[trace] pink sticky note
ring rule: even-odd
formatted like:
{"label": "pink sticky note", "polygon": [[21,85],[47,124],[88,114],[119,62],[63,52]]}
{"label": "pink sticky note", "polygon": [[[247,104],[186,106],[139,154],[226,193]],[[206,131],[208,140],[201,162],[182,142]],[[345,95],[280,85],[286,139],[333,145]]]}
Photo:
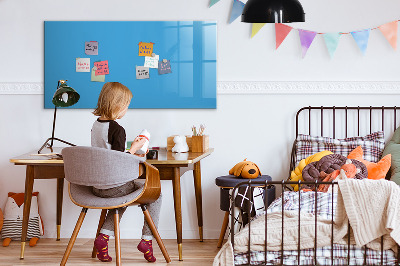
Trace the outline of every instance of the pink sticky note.
{"label": "pink sticky note", "polygon": [[96,69],[95,74],[96,76],[101,75],[105,75],[109,74],[108,60],[104,60],[106,61],[95,62],[94,64],[97,68],[97,71]]}

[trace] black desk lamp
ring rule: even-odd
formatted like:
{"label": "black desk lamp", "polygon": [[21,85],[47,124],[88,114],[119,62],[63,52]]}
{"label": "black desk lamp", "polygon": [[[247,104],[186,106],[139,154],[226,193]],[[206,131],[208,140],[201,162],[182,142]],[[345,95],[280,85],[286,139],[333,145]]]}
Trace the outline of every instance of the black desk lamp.
{"label": "black desk lamp", "polygon": [[[75,145],[66,141],[54,137],[56,117],[57,107],[68,107],[73,105],[78,102],[80,96],[74,89],[70,87],[66,84],[66,80],[59,80],[58,82],[57,89],[53,97],[52,102],[55,106],[54,113],[53,124],[52,135],[50,139],[49,137],[38,151],[39,155],[40,153],[46,146],[51,149],[52,153],[53,151],[53,141],[56,140],[69,145],[71,146],[75,146]],[[50,145],[49,141],[51,141]]]}
{"label": "black desk lamp", "polygon": [[303,8],[301,4],[298,0],[249,0],[245,5],[242,14],[241,21],[251,23],[280,23],[301,22],[305,22],[305,16]]}

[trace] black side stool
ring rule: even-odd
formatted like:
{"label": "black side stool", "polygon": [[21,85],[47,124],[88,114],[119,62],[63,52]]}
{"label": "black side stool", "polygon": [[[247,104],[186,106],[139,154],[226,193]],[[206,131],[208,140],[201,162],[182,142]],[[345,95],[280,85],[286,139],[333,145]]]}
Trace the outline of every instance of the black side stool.
{"label": "black side stool", "polygon": [[[229,199],[230,190],[234,188],[237,184],[251,180],[254,181],[261,181],[265,182],[266,180],[273,181],[271,177],[267,175],[262,175],[254,179],[247,179],[238,177],[231,175],[221,176],[216,178],[215,181],[216,185],[220,187],[220,209],[225,212],[225,214],[217,247],[220,248],[224,239],[229,220],[230,210],[230,197]],[[267,206],[272,203],[275,199],[275,186],[271,185],[268,189],[268,193]],[[256,187],[258,186],[253,186]]]}

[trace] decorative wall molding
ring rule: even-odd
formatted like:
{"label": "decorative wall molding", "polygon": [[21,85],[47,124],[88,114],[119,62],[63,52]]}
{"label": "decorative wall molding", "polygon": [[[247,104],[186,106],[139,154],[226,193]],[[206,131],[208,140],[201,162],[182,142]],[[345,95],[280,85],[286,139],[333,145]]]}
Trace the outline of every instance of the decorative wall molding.
{"label": "decorative wall molding", "polygon": [[[400,94],[400,81],[369,81],[326,81],[322,82],[310,81],[271,81],[273,82],[263,81],[258,82],[250,81],[242,81],[238,82],[234,81],[222,81],[217,83],[217,90],[219,95],[232,94]],[[39,82],[40,83],[0,83],[0,94],[44,94],[44,84]]]}
{"label": "decorative wall molding", "polygon": [[284,81],[262,82],[245,82],[247,81],[240,82],[229,81],[225,82],[218,82],[218,94],[400,94],[400,81],[391,82],[383,81],[373,81],[369,82],[363,81],[362,82],[356,81],[326,81],[322,82],[306,81]]}
{"label": "decorative wall molding", "polygon": [[0,94],[44,94],[44,87],[43,83],[39,82],[41,83],[0,83]]}

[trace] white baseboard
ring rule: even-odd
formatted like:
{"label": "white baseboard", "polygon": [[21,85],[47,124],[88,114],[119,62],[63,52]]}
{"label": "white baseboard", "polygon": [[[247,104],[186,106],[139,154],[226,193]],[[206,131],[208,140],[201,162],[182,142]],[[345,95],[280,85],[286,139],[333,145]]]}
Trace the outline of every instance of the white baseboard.
{"label": "white baseboard", "polygon": [[[270,81],[221,81],[217,83],[217,92],[219,95],[230,94],[400,94],[400,81]],[[34,94],[44,94],[44,86],[42,82],[30,83],[0,83],[0,94]]]}

